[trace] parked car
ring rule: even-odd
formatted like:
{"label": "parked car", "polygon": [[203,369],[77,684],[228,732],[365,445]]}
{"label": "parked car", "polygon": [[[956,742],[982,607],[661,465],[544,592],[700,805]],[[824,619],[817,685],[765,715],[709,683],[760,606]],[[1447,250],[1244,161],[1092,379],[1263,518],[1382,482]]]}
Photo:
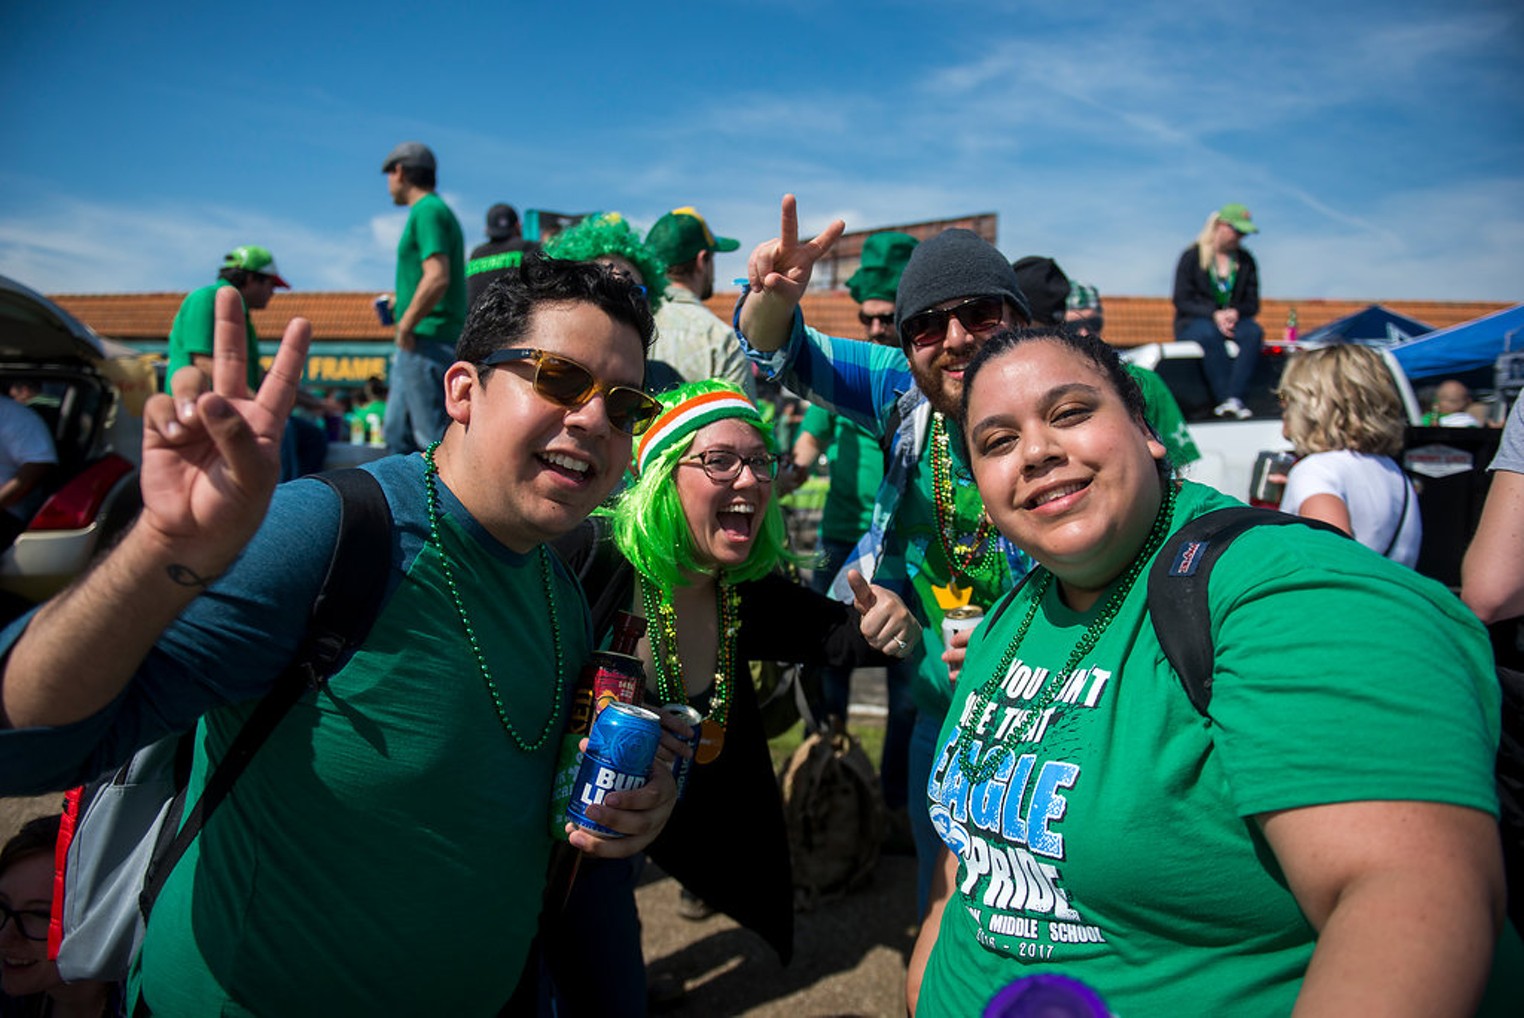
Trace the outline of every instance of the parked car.
{"label": "parked car", "polygon": [[[8,619],[59,591],[126,527],[141,507],[138,473],[141,433],[141,403],[151,384],[151,375],[135,368],[139,355],[124,346],[108,342],[44,296],[0,274],[0,392],[8,393],[19,383],[30,394],[26,402],[46,423],[57,448],[58,462],[27,504],[35,507],[25,529],[0,557],[0,620]],[[135,400],[139,415],[135,416],[123,405]]]}
{"label": "parked car", "polygon": [[[1291,446],[1281,433],[1281,409],[1275,393],[1288,355],[1296,349],[1295,344],[1265,343],[1244,400],[1252,416],[1244,420],[1216,418],[1211,412],[1215,404],[1203,368],[1201,347],[1198,343],[1173,341],[1145,345],[1121,351],[1123,358],[1158,373],[1180,406],[1202,458],[1181,471],[1187,477],[1212,486],[1236,498],[1249,501],[1255,465],[1262,452],[1290,451]],[[1410,424],[1419,423],[1422,409],[1404,373],[1390,353],[1381,351],[1401,396]]]}

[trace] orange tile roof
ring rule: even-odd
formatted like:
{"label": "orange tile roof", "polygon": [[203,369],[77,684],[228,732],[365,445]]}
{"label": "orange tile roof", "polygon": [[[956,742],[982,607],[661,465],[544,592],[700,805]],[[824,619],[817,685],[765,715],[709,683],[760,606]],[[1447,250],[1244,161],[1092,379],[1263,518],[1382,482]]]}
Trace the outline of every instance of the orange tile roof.
{"label": "orange tile roof", "polygon": [[[288,318],[299,315],[311,320],[315,341],[391,340],[393,330],[378,323],[372,304],[375,294],[355,292],[296,292],[276,294],[268,307],[253,313],[253,321],[261,340],[278,340]],[[50,298],[106,337],[124,340],[164,341],[184,293],[145,293],[141,294],[61,295]],[[1114,345],[1127,347],[1171,338],[1173,309],[1166,297],[1104,296],[1105,334]],[[1371,301],[1265,298],[1260,317],[1269,338],[1279,337],[1290,308],[1295,306],[1302,334],[1366,307]],[[864,333],[856,317],[857,307],[845,290],[812,290],[802,299],[806,321],[828,334],[855,337]],[[1390,300],[1381,302],[1386,308],[1441,328],[1512,306],[1507,303]],[[714,294],[706,305],[728,323],[738,294],[731,291]]]}
{"label": "orange tile roof", "polygon": [[[1115,346],[1127,347],[1172,339],[1173,305],[1166,297],[1103,296],[1106,339]],[[1308,300],[1264,298],[1259,318],[1269,339],[1280,338],[1290,309],[1296,307],[1299,330],[1302,334],[1368,307],[1373,302],[1360,300]],[[857,305],[844,290],[814,290],[807,293],[802,302],[806,322],[830,335],[861,337],[865,333],[857,318]],[[1386,308],[1440,328],[1459,323],[1512,306],[1497,302],[1458,302],[1393,300],[1379,302]],[[706,305],[729,322],[737,294],[733,293],[714,295]]]}
{"label": "orange tile roof", "polygon": [[[276,293],[268,307],[253,312],[252,319],[260,339],[277,340],[291,317],[302,316],[312,321],[314,340],[391,340],[392,330],[379,324],[373,306],[374,294],[347,292]],[[50,298],[104,336],[124,340],[159,341],[166,339],[175,315],[186,294],[182,293],[146,293],[138,294],[60,295]]]}

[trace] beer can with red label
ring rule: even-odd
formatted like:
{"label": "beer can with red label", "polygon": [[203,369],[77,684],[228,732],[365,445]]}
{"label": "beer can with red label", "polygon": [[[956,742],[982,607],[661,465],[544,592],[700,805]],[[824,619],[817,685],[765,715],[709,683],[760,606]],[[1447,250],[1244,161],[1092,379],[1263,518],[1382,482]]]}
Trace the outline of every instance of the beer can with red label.
{"label": "beer can with red label", "polygon": [[590,684],[593,694],[593,707],[595,716],[611,703],[618,702],[638,705],[643,698],[644,670],[641,661],[633,655],[615,653],[610,651],[598,651],[591,655],[584,670],[592,672]]}

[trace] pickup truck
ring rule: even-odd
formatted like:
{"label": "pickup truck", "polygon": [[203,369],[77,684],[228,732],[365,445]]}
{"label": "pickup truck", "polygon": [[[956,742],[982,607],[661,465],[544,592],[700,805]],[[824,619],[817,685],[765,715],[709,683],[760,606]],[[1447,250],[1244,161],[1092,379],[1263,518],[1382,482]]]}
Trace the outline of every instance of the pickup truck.
{"label": "pickup truck", "polygon": [[[1275,392],[1288,355],[1297,348],[1293,343],[1265,343],[1244,401],[1253,416],[1244,420],[1216,418],[1211,414],[1214,403],[1203,367],[1201,346],[1194,342],[1171,341],[1140,346],[1121,351],[1123,359],[1158,373],[1179,404],[1203,458],[1181,469],[1186,477],[1212,486],[1241,500],[1250,500],[1253,469],[1261,451],[1289,451],[1291,446],[1281,433],[1281,410]],[[1382,354],[1400,394],[1410,425],[1419,423],[1423,411],[1408,380],[1394,358],[1383,349]]]}

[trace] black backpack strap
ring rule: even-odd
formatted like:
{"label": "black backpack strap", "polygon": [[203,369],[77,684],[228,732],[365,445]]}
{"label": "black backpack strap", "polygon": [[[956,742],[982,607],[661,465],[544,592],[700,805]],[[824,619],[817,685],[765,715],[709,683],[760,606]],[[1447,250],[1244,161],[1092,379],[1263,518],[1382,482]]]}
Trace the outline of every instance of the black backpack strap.
{"label": "black backpack strap", "polygon": [[1164,543],[1150,569],[1147,584],[1147,604],[1153,626],[1163,652],[1179,676],[1192,705],[1203,716],[1208,718],[1215,657],[1207,589],[1213,565],[1235,538],[1252,527],[1296,524],[1322,529],[1345,536],[1341,530],[1318,521],[1268,509],[1233,506],[1209,512],[1186,523]]}
{"label": "black backpack strap", "polygon": [[392,516],[384,494],[374,475],[358,468],[313,475],[333,488],[341,499],[338,535],[323,582],[312,608],[304,640],[295,658],[276,679],[269,693],[260,701],[207,781],[202,794],[166,847],[163,843],[174,826],[166,821],[145,878],[138,905],[146,921],[173,868],[234,785],[255,754],[295,703],[310,689],[318,688],[332,672],[343,655],[363,641],[380,609],[391,566]]}
{"label": "black backpack strap", "polygon": [[628,609],[634,595],[635,571],[619,551],[613,539],[611,522],[607,516],[593,515],[585,519],[574,531],[548,543],[581,585],[588,600],[595,646],[612,630],[614,612]]}

